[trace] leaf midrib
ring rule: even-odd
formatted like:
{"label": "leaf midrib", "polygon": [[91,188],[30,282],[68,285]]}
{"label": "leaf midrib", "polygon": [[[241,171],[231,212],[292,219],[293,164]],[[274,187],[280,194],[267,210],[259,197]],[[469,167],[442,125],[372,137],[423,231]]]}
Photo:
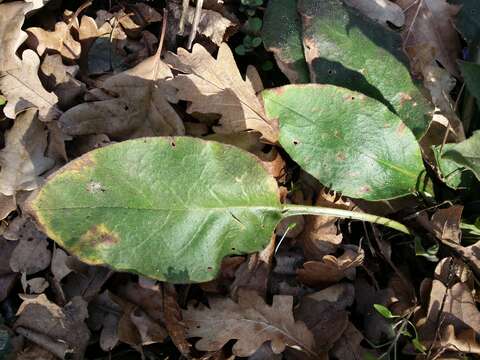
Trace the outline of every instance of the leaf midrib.
{"label": "leaf midrib", "polygon": [[278,207],[272,206],[253,206],[240,206],[218,207],[201,207],[179,208],[148,208],[134,207],[112,206],[88,206],[68,207],[48,208],[38,207],[37,210],[48,211],[68,210],[89,209],[108,209],[112,210],[119,209],[125,210],[146,211],[176,211],[180,212],[194,210],[203,210],[207,211],[210,210],[217,211],[233,209],[249,209],[272,210],[281,211],[282,207],[279,205]]}

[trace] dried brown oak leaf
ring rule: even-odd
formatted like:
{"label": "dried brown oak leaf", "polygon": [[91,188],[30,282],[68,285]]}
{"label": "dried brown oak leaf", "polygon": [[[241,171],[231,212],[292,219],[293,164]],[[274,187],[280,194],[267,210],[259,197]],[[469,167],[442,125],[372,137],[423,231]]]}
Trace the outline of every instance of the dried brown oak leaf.
{"label": "dried brown oak leaf", "polygon": [[206,49],[199,44],[195,44],[191,53],[184,49],[179,48],[176,55],[171,53],[166,54],[166,61],[176,69],[183,73],[175,77],[170,83],[179,90],[176,98],[191,102],[187,109],[187,113],[220,114],[219,126],[213,128],[218,133],[234,133],[249,130],[256,130],[260,132],[265,140],[275,144],[278,138],[278,123],[267,119],[262,105],[257,96],[249,76],[245,81],[241,76],[234,59],[232,52],[226,43],[221,43],[216,60]]}
{"label": "dried brown oak leaf", "polygon": [[185,325],[183,321],[181,309],[177,301],[177,293],[173,284],[167,283],[163,283],[162,287],[163,291],[163,305],[165,321],[165,326],[172,341],[184,357],[189,358],[191,345],[186,339],[185,330]]}
{"label": "dried brown oak leaf", "polygon": [[21,30],[23,24],[25,19],[25,14],[32,8],[32,4],[20,1],[6,3],[0,4],[0,42],[1,46],[0,57],[0,72],[15,69],[21,66],[20,59],[16,56],[16,52],[21,45],[27,38],[27,34]]}
{"label": "dried brown oak leaf", "polygon": [[53,31],[48,31],[38,27],[32,27],[27,29],[28,37],[27,43],[31,48],[35,48],[38,54],[41,56],[46,52],[58,53],[64,58],[68,60],[75,60],[79,58],[81,53],[81,44],[73,38],[71,32],[71,26],[64,22],[57,22]]}
{"label": "dried brown oak leaf", "polygon": [[[212,10],[202,9],[198,25],[197,32],[199,35],[203,35],[210,39],[214,44],[219,45],[225,40],[225,36],[227,29],[235,26],[234,23],[217,12]],[[171,0],[168,4],[169,15],[171,14],[170,22],[171,30],[171,34],[178,34],[180,30],[179,26],[180,24],[180,18],[182,15],[182,9],[181,5]],[[189,34],[191,30],[195,12],[195,8],[190,6],[189,6],[184,14],[185,18],[185,26],[184,33]]]}
{"label": "dried brown oak leaf", "polygon": [[65,349],[65,344],[71,354],[71,358],[75,360],[83,358],[83,354],[88,343],[90,333],[84,321],[88,317],[87,304],[81,297],[75,297],[62,308],[48,300],[44,294],[37,296],[21,296],[24,301],[20,306],[17,313],[18,318],[14,325],[15,329],[27,329],[35,335],[31,340],[37,339],[42,342],[37,344],[51,351],[55,349],[61,348]]}
{"label": "dried brown oak leaf", "polygon": [[194,346],[201,351],[218,351],[230,340],[237,340],[233,347],[233,354],[241,357],[251,355],[267,341],[271,341],[271,347],[274,353],[282,353],[287,346],[303,350],[314,358],[317,356],[314,350],[314,337],[303,322],[295,321],[292,311],[293,301],[292,296],[274,296],[272,306],[267,305],[257,293],[240,289],[239,294],[239,302],[237,303],[228,298],[213,298],[209,299],[210,308],[205,307],[197,308],[190,307],[182,312],[187,331],[187,337],[196,337],[201,338]]}
{"label": "dried brown oak leaf", "polygon": [[[476,305],[472,290],[468,284],[460,279],[453,276],[455,263],[451,258],[446,258],[437,265],[436,271],[436,278],[432,283],[427,315],[426,319],[421,320],[417,325],[422,342],[426,347],[430,346],[434,349],[459,351],[480,354],[480,345],[476,337],[480,332],[480,313]],[[450,283],[447,286],[444,282]]]}
{"label": "dried brown oak leaf", "polygon": [[[402,34],[404,42],[404,47],[411,60],[415,72],[422,73],[423,67],[430,64],[435,59],[443,65],[452,75],[459,76],[458,66],[456,60],[461,49],[459,36],[454,27],[453,17],[457,14],[460,7],[448,4],[446,0],[397,0],[396,4],[400,6],[405,12],[405,26]],[[431,53],[430,59],[425,55],[426,51]]]}
{"label": "dried brown oak leaf", "polygon": [[6,132],[5,139],[5,146],[0,152],[0,192],[5,195],[13,195],[20,190],[34,190],[40,185],[42,180],[39,176],[54,165],[54,161],[44,155],[47,145],[47,132],[44,124],[38,121],[37,110],[33,108],[25,111],[18,116],[14,123],[13,127]]}
{"label": "dried brown oak leaf", "polygon": [[0,92],[7,98],[7,103],[3,111],[8,118],[14,119],[16,115],[25,110],[34,107],[38,108],[40,121],[49,121],[60,117],[60,112],[56,106],[58,99],[56,95],[45,90],[38,76],[40,61],[38,56],[34,51],[27,49],[22,54],[22,60],[19,62],[18,67],[3,71],[0,71]]}
{"label": "dried brown oak leaf", "polygon": [[105,92],[102,100],[84,103],[78,105],[70,109],[62,115],[59,121],[64,132],[69,135],[105,134],[112,137],[124,139],[147,136],[183,135],[185,131],[183,122],[170,104],[175,102],[175,89],[165,81],[173,76],[168,66],[159,59],[157,54],[145,60],[133,68],[109,78],[105,81],[102,87]]}
{"label": "dried brown oak leaf", "polygon": [[364,259],[364,253],[362,249],[360,249],[353,245],[345,245],[345,252],[340,256],[338,258],[332,255],[327,255],[323,257],[322,261],[309,261],[303,264],[303,269],[299,269],[297,272],[299,281],[311,287],[333,284],[339,281],[345,277],[352,279],[355,277],[355,268],[361,265]]}

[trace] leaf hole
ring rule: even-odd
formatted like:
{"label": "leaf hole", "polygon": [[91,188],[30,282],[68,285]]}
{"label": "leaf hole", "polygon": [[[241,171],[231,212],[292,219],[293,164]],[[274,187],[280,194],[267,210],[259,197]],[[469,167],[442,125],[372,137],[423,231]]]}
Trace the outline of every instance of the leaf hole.
{"label": "leaf hole", "polygon": [[300,143],[296,140],[293,140],[293,145],[295,145],[295,146],[299,144]]}
{"label": "leaf hole", "polygon": [[129,109],[128,105],[124,105],[124,110],[126,111],[130,110]]}
{"label": "leaf hole", "polygon": [[328,72],[329,75],[332,75],[333,74],[333,70],[329,69]]}
{"label": "leaf hole", "polygon": [[236,248],[232,247],[231,249],[232,251],[236,251]]}
{"label": "leaf hole", "polygon": [[207,267],[207,270],[210,271],[214,268],[211,267]]}
{"label": "leaf hole", "polygon": [[173,141],[169,144],[174,148],[176,147],[176,143]]}

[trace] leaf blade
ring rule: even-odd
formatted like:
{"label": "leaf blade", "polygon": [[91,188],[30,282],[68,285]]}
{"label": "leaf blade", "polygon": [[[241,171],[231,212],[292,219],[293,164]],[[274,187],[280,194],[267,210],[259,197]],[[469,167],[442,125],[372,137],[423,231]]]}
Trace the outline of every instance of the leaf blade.
{"label": "leaf blade", "polygon": [[179,137],[175,138],[148,138],[129,141],[96,150],[72,162],[54,175],[29,203],[30,211],[51,238],[87,262],[99,264],[108,264],[117,270],[128,270],[158,279],[181,283],[207,281],[215,277],[222,259],[225,255],[258,251],[267,244],[275,227],[281,216],[276,184],[253,156],[228,145],[191,138]]}
{"label": "leaf blade", "polygon": [[347,196],[373,200],[392,198],[403,196],[415,191],[424,168],[419,147],[413,135],[403,122],[380,103],[350,90],[334,86],[310,84],[311,85],[291,85],[262,92],[267,114],[273,118],[278,118],[280,123],[280,142],[284,148],[299,165],[325,185],[331,187]]}

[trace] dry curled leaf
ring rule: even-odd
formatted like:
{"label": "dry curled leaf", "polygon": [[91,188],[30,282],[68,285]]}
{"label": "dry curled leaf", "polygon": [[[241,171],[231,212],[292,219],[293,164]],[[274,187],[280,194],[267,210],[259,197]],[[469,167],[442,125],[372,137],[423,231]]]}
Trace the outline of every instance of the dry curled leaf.
{"label": "dry curled leaf", "polygon": [[34,274],[45,269],[50,265],[51,257],[51,251],[47,248],[48,244],[47,237],[36,229],[35,225],[31,221],[27,221],[24,226],[22,232],[15,248],[11,255],[10,264],[12,271],[23,273],[27,275]]}
{"label": "dry curled leaf", "polygon": [[[228,29],[235,26],[234,23],[217,12],[212,10],[202,9],[198,25],[197,32],[199,34],[205,36],[211,40],[214,44],[219,45],[225,40],[225,35]],[[183,15],[185,19],[185,23],[184,34],[189,34],[191,30],[192,24],[194,19],[195,9],[194,7],[189,6],[184,14],[182,14],[182,7],[177,3],[171,0],[168,4],[169,13],[171,17],[170,25],[172,34],[179,34],[180,17]]]}
{"label": "dry curled leaf", "polygon": [[299,281],[312,287],[333,284],[339,281],[345,277],[353,279],[355,275],[355,267],[362,265],[364,258],[364,254],[363,250],[353,245],[344,245],[345,250],[344,253],[340,256],[338,258],[332,255],[325,255],[321,261],[309,261],[303,264],[303,269],[299,269],[297,272]]}
{"label": "dry curled leaf", "polygon": [[0,41],[2,49],[0,53],[0,72],[16,69],[21,66],[20,59],[17,57],[16,52],[21,45],[27,38],[27,34],[21,30],[23,24],[25,19],[25,15],[32,7],[32,5],[26,2],[20,1],[6,3],[0,4]]}
{"label": "dry curled leaf", "polygon": [[463,282],[462,279],[455,276],[456,270],[459,264],[455,262],[450,258],[446,258],[437,265],[436,272],[436,278],[432,283],[427,316],[417,324],[422,341],[426,346],[430,346],[434,349],[445,349],[465,351],[480,354],[480,346],[474,335],[480,333],[480,313],[478,309],[470,287],[467,282]]}
{"label": "dry curled leaf", "polygon": [[286,346],[299,348],[315,358],[313,335],[303,322],[295,321],[292,311],[293,301],[292,296],[274,296],[272,306],[267,305],[259,295],[252,291],[239,290],[239,303],[234,302],[228,298],[213,298],[209,299],[210,308],[204,307],[196,308],[190,307],[182,313],[187,331],[187,337],[197,337],[202,338],[194,345],[199,351],[218,351],[229,341],[233,339],[237,340],[232,351],[235,356],[250,356],[264,343],[270,340],[273,353],[280,353],[284,351]]}
{"label": "dry curled leaf", "polygon": [[47,31],[38,27],[31,27],[26,30],[29,35],[27,43],[30,47],[36,49],[37,52],[41,57],[45,52],[58,53],[64,58],[68,60],[75,60],[79,58],[81,53],[81,45],[72,37],[71,30],[71,26],[64,22],[57,22],[53,31]]}
{"label": "dry curled leaf", "polygon": [[162,287],[163,289],[164,307],[163,305],[165,316],[165,326],[172,341],[183,356],[189,358],[191,344],[186,340],[185,327],[182,317],[181,309],[177,301],[177,293],[173,284],[164,283]]}
{"label": "dry curled leaf", "polygon": [[15,119],[16,115],[25,110],[34,107],[38,108],[40,121],[49,121],[58,118],[60,112],[56,106],[58,99],[55,94],[47,92],[42,85],[38,76],[40,61],[38,56],[33,50],[25,50],[22,54],[22,60],[19,62],[18,67],[3,71],[0,71],[0,90],[7,100],[7,104],[3,110],[4,114],[9,118]]}
{"label": "dry curled leaf", "polygon": [[105,92],[101,100],[81,104],[74,107],[63,114],[59,121],[62,128],[67,135],[74,135],[104,134],[121,139],[146,136],[183,135],[185,131],[182,121],[169,102],[174,102],[175,89],[164,81],[172,76],[170,69],[155,55],[145,60],[133,68],[117,75],[108,78],[103,84],[102,88]]}
{"label": "dry curled leaf", "polygon": [[69,352],[73,360],[82,359],[86,347],[90,336],[88,329],[84,321],[88,317],[87,304],[82,298],[78,297],[73,298],[71,302],[67,303],[63,308],[49,301],[44,294],[36,296],[22,296],[23,302],[20,306],[17,313],[18,318],[14,325],[15,328],[28,330],[24,334],[31,332],[29,339],[50,350],[58,348],[62,348]]}
{"label": "dry curled leaf", "polygon": [[[425,65],[430,65],[433,60],[438,60],[453,76],[459,76],[458,66],[456,60],[461,49],[459,37],[454,27],[453,17],[457,14],[459,7],[454,5],[450,5],[446,0],[397,0],[396,3],[404,10],[406,19],[403,33],[404,47],[411,60],[414,67],[414,71],[421,73]],[[430,56],[426,54],[430,52]]]}
{"label": "dry curled leaf", "polygon": [[54,166],[54,161],[44,155],[47,145],[47,132],[44,124],[39,121],[36,109],[29,109],[20,114],[15,121],[13,127],[6,132],[5,139],[6,144],[5,148],[0,151],[0,192],[8,196],[13,195],[20,190],[34,190],[40,185],[42,180],[39,176]]}
{"label": "dry curled leaf", "polygon": [[195,44],[191,53],[181,48],[177,49],[177,54],[168,53],[165,60],[182,73],[174,78],[170,83],[179,90],[176,98],[191,102],[187,109],[187,113],[220,114],[219,126],[213,128],[218,133],[234,133],[249,130],[255,130],[260,132],[265,140],[274,143],[278,140],[278,124],[266,118],[262,104],[257,97],[253,86],[249,79],[243,79],[236,65],[232,52],[226,43],[221,43],[216,60],[201,45]]}
{"label": "dry curled leaf", "polygon": [[[307,259],[314,260],[321,260],[323,256],[335,252],[338,247],[341,243],[343,238],[336,225],[338,218],[329,216],[305,216],[305,225],[303,233],[300,235],[302,242],[301,244]],[[349,209],[350,204],[341,198],[337,198],[335,194],[330,193],[324,188],[318,196],[315,205],[343,209]]]}
{"label": "dry curled leaf", "polygon": [[99,342],[103,351],[110,351],[119,343],[118,330],[118,324],[122,314],[122,308],[110,298],[110,292],[107,290],[102,293],[94,297],[89,304],[89,317],[87,321],[90,328],[95,331],[101,330]]}

